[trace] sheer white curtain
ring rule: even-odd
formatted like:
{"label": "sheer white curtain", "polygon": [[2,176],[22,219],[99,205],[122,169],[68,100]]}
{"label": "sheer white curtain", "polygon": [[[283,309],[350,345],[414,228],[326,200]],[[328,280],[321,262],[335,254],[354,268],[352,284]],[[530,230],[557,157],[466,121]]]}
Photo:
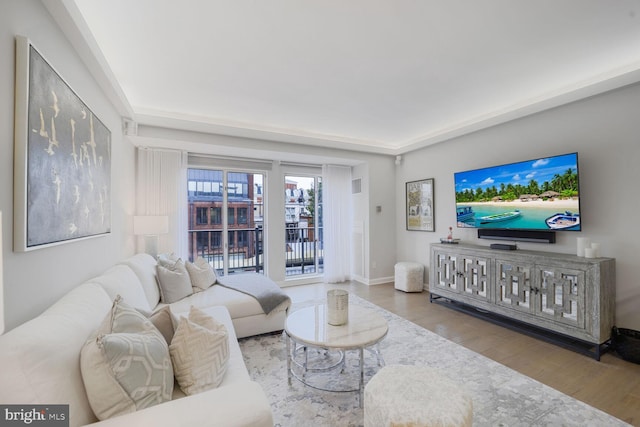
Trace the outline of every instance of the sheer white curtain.
{"label": "sheer white curtain", "polygon": [[[187,191],[187,153],[181,151],[157,149],[139,147],[137,151],[137,174],[136,205],[137,215],[160,215],[169,217],[169,233],[158,237],[158,253],[174,252],[185,260],[188,256],[188,214]],[[138,240],[139,244],[144,241]]]}
{"label": "sheer white curtain", "polygon": [[351,167],[328,165],[324,165],[322,175],[322,187],[324,242],[324,282],[329,283],[336,283],[351,279],[351,233],[352,211],[350,190],[351,186]]}

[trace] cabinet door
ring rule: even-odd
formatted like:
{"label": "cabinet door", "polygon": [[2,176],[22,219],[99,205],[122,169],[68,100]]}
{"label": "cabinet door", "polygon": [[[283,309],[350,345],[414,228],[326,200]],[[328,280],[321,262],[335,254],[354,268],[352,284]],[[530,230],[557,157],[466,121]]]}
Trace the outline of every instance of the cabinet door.
{"label": "cabinet door", "polygon": [[538,316],[548,318],[557,322],[577,327],[584,328],[585,322],[584,312],[585,308],[585,271],[564,268],[537,266],[537,284],[531,288],[537,297],[535,311]]}
{"label": "cabinet door", "polygon": [[500,260],[496,259],[496,304],[502,306],[524,312],[530,312],[534,309],[531,300],[531,278],[532,266],[527,264],[521,264],[511,261]]}
{"label": "cabinet door", "polygon": [[433,259],[434,263],[431,267],[434,280],[429,285],[438,290],[443,290],[455,292],[460,292],[456,278],[456,274],[457,256],[449,254],[450,253],[435,251]]}
{"label": "cabinet door", "polygon": [[472,296],[478,299],[490,300],[489,286],[490,268],[490,263],[487,258],[475,256],[466,255],[464,256],[458,256],[456,267],[456,274],[460,287],[462,293]]}
{"label": "cabinet door", "polygon": [[490,300],[489,284],[490,270],[490,263],[487,258],[470,255],[456,254],[452,254],[445,252],[435,252],[434,260],[433,273],[435,279],[432,285],[434,289],[466,294],[477,299],[483,299]]}

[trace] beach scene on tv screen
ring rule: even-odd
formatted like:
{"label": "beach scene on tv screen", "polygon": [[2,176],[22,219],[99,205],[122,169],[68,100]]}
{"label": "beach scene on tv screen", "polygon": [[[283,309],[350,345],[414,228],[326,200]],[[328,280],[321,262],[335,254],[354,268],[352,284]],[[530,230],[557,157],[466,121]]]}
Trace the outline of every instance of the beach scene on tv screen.
{"label": "beach scene on tv screen", "polygon": [[456,208],[457,226],[462,227],[536,230],[566,230],[581,231],[579,193],[578,164],[577,153],[536,159],[527,161],[455,173]]}

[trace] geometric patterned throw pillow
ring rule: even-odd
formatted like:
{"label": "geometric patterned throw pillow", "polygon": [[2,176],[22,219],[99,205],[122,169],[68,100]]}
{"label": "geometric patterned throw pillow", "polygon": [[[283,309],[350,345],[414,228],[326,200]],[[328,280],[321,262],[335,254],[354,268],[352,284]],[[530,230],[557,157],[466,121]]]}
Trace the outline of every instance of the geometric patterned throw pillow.
{"label": "geometric patterned throw pillow", "polygon": [[194,306],[191,306],[189,311],[188,318],[191,322],[215,332],[227,332],[226,327],[221,323],[217,321],[211,316],[207,314],[203,311]]}
{"label": "geometric patterned throw pillow", "polygon": [[112,310],[106,317],[96,335],[85,344],[81,352],[81,370],[89,402],[96,417],[102,420],[148,407],[170,400],[172,395],[174,381],[172,365],[167,344],[161,333],[154,327],[152,323],[136,310],[125,304],[119,296],[114,302]]}
{"label": "geometric patterned throw pillow", "polygon": [[229,358],[229,339],[226,327],[201,311],[192,306],[188,318],[181,317],[169,348],[175,377],[180,387],[185,394],[190,395],[218,387],[221,383],[226,372]]}

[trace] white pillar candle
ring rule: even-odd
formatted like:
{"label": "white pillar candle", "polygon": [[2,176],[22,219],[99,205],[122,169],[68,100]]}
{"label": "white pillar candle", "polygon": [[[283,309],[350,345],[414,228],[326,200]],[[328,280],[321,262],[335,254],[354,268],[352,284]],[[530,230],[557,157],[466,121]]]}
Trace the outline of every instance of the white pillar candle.
{"label": "white pillar candle", "polygon": [[590,246],[590,239],[586,237],[578,237],[577,240],[577,256],[584,257],[585,255],[585,248],[591,247]]}
{"label": "white pillar candle", "polygon": [[590,247],[586,247],[585,249],[584,247],[584,256],[587,258],[595,258],[595,251],[594,249]]}
{"label": "white pillar candle", "polygon": [[348,321],[348,297],[349,295],[347,291],[335,289],[327,291],[327,318],[330,325],[340,326],[346,324]]}
{"label": "white pillar candle", "polygon": [[591,243],[591,248],[592,248],[594,253],[594,257],[600,257],[600,243]]}

